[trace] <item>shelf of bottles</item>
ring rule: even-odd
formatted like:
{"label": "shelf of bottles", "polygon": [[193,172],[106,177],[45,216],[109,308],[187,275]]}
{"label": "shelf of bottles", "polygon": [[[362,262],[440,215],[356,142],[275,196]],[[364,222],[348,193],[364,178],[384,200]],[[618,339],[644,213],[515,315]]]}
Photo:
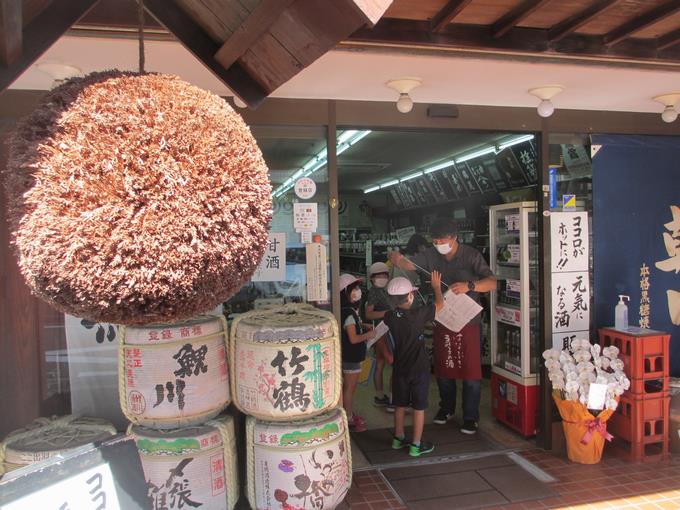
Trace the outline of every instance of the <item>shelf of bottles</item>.
{"label": "shelf of bottles", "polygon": [[497,290],[491,293],[491,346],[492,368],[494,372],[522,385],[534,385],[538,383],[539,356],[538,335],[538,247],[536,202],[521,202],[490,207],[490,259],[491,267],[498,280]]}

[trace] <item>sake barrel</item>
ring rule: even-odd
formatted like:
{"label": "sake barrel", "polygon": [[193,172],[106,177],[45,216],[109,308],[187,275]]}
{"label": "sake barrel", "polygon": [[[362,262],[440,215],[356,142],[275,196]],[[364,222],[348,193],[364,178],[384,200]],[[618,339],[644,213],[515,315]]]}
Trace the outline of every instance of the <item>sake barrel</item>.
{"label": "sake barrel", "polygon": [[206,422],[200,426],[166,430],[158,430],[140,426],[132,426],[131,432],[135,439],[145,476],[151,508],[181,509],[185,508],[200,508],[204,510],[229,510],[233,509],[239,497],[238,475],[233,420],[230,415]]}
{"label": "sake barrel", "polygon": [[124,414],[132,423],[161,429],[176,428],[200,424],[218,415],[230,402],[227,356],[227,325],[223,316],[204,316],[198,318],[170,325],[157,325],[146,327],[126,327],[122,329],[119,357],[119,386],[121,406]]}
{"label": "sake barrel", "polygon": [[253,509],[266,510],[283,508],[331,510],[342,502],[351,484],[352,471],[351,462],[351,447],[344,410],[340,408],[316,417],[289,423],[267,422],[248,417],[246,424],[247,446],[247,483],[248,499]]}
{"label": "sake barrel", "polygon": [[236,318],[232,324],[230,335],[231,383],[233,401],[240,410],[249,415],[268,421],[288,421],[316,415],[335,407],[341,397],[341,359],[337,322],[332,314],[307,305],[296,304],[248,312]]}
{"label": "sake barrel", "polygon": [[39,418],[24,428],[11,432],[0,445],[0,473],[51,458],[64,455],[82,446],[98,441],[105,440],[118,433],[112,424],[102,419],[70,415],[61,417]]}

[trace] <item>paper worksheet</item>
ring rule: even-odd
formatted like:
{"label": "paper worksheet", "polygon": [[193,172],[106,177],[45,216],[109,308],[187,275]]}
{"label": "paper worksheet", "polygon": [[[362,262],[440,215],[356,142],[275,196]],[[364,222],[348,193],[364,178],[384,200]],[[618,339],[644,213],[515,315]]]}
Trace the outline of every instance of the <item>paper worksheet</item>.
{"label": "paper worksheet", "polygon": [[389,330],[388,326],[382,320],[374,329],[374,337],[367,341],[367,349],[376,343],[380,338],[386,334]]}
{"label": "paper worksheet", "polygon": [[448,290],[444,295],[444,307],[436,313],[435,320],[453,332],[458,332],[474,318],[483,308],[471,298],[465,294],[455,294]]}

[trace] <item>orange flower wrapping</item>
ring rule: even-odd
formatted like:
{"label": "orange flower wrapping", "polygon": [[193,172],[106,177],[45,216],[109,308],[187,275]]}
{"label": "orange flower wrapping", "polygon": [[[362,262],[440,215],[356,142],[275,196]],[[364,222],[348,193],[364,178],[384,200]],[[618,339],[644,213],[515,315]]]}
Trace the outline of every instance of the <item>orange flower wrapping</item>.
{"label": "orange flower wrapping", "polygon": [[553,392],[553,398],[563,420],[563,425],[567,446],[567,454],[570,461],[585,464],[595,464],[600,462],[604,446],[604,442],[613,438],[606,430],[606,421],[613,415],[614,410],[604,410],[597,417],[593,416],[583,404],[577,401],[562,400],[558,392]]}

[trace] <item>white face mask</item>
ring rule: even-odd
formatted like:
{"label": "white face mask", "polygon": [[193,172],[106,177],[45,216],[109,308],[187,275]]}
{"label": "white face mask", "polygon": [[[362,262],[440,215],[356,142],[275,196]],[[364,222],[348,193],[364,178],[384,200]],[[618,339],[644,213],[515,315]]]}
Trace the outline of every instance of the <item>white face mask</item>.
{"label": "white face mask", "polygon": [[445,255],[449,253],[452,249],[452,248],[448,242],[446,243],[440,244],[436,244],[434,245],[437,250],[440,254]]}
{"label": "white face mask", "polygon": [[361,289],[357,289],[359,288],[353,290],[350,294],[350,299],[352,303],[359,302],[362,296],[362,292]]}
{"label": "white face mask", "polygon": [[373,281],[374,286],[378,288],[383,288],[386,286],[388,282],[388,278],[381,277],[379,278],[375,278]]}

